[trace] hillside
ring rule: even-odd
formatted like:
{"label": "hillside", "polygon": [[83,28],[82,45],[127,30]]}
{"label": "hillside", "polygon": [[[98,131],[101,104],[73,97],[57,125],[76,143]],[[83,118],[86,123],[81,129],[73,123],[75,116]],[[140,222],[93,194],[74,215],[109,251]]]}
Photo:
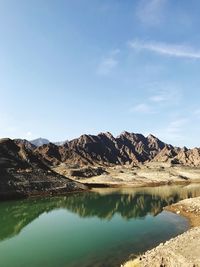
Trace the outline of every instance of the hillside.
{"label": "hillside", "polygon": [[45,162],[40,155],[38,155],[34,152],[32,147],[27,146],[27,142],[14,141],[8,138],[6,139],[1,139],[0,142],[0,199],[6,198],[23,197],[31,195],[44,195],[53,194],[72,191],[78,191],[84,189],[84,186],[58,174],[51,170]]}
{"label": "hillside", "polygon": [[64,163],[70,166],[77,166],[82,167],[87,165],[92,166],[103,166],[126,165],[136,166],[150,161],[163,162],[167,162],[175,164],[182,164],[188,166],[200,166],[200,149],[196,148],[192,149],[174,147],[163,142],[151,134],[146,137],[141,134],[130,133],[125,131],[115,138],[111,133],[101,133],[97,135],[81,135],[80,137],[67,142],[62,145],[56,145],[52,143],[44,144],[36,148],[31,148],[39,155],[41,155],[44,160],[51,165],[55,166]]}
{"label": "hillside", "polygon": [[153,135],[144,136],[140,134],[125,132],[116,137],[107,132],[96,135],[83,135],[78,138],[65,142],[62,146],[49,142],[38,147],[27,140],[21,139],[12,140],[7,138],[0,140],[0,198],[17,197],[22,197],[31,195],[52,194],[62,193],[86,189],[85,184],[92,186],[125,186],[123,185],[133,186],[154,185],[176,183],[182,183],[192,181],[199,182],[200,160],[200,148],[191,149],[174,147],[163,142]]}

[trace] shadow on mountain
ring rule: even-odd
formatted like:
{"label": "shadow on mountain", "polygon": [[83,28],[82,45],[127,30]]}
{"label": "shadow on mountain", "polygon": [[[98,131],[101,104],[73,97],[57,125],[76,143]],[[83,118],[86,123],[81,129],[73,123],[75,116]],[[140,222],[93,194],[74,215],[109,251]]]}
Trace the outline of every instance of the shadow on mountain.
{"label": "shadow on mountain", "polygon": [[79,216],[84,218],[91,217],[97,217],[103,220],[111,220],[116,213],[126,220],[134,218],[143,218],[148,214],[155,216],[161,212],[164,206],[166,206],[186,198],[200,196],[200,186],[193,186],[192,187],[188,186],[176,186],[166,187],[146,188],[142,188],[122,190],[105,190],[97,192],[92,192],[73,194],[67,196],[48,198],[27,199],[25,200],[4,202],[0,203],[0,241],[16,235],[26,226],[41,215],[43,213],[58,209],[65,209],[79,215]]}

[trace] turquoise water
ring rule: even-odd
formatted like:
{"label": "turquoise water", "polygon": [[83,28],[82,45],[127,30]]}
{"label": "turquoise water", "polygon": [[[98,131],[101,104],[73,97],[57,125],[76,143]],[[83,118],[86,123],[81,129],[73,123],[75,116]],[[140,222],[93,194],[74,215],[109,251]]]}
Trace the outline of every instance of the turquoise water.
{"label": "turquoise water", "polygon": [[132,258],[136,255],[184,231],[189,227],[186,219],[166,211],[162,211],[162,207],[185,198],[200,195],[200,186],[196,185],[188,187],[182,186],[112,190],[106,189],[88,193],[72,194],[60,197],[31,199],[16,201],[0,202],[0,267],[7,267],[76,267],[80,266],[84,267],[95,266],[107,267],[118,266],[131,256]]}

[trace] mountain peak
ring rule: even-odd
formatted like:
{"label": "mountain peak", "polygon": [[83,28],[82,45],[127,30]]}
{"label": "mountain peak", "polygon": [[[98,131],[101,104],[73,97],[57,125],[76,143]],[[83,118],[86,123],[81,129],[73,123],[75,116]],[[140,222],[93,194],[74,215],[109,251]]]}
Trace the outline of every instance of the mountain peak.
{"label": "mountain peak", "polygon": [[99,136],[104,136],[110,139],[114,139],[114,136],[109,132],[104,132],[106,133],[102,132],[97,135]]}
{"label": "mountain peak", "polygon": [[41,146],[45,144],[49,144],[50,142],[48,139],[42,138],[41,137],[30,141],[30,143],[36,146],[37,147]]}
{"label": "mountain peak", "polygon": [[147,139],[154,139],[158,140],[158,138],[152,134],[149,134],[147,137]]}
{"label": "mountain peak", "polygon": [[130,133],[125,131],[115,138],[110,132],[100,133],[97,135],[93,135],[85,134],[62,145],[58,146],[52,143],[48,140],[40,137],[40,138],[30,141],[30,144],[27,140],[17,139],[13,140],[9,139],[0,139],[0,146],[3,153],[9,149],[11,151],[18,151],[20,148],[20,153],[25,151],[31,155],[31,153],[39,155],[48,164],[56,166],[62,163],[74,166],[76,164],[80,166],[90,165],[113,166],[117,164],[123,165],[144,163],[149,161],[174,162],[187,165],[192,165],[196,166],[200,165],[200,149],[196,148],[192,149],[174,147],[163,142],[151,133],[146,138],[144,135],[137,133]]}

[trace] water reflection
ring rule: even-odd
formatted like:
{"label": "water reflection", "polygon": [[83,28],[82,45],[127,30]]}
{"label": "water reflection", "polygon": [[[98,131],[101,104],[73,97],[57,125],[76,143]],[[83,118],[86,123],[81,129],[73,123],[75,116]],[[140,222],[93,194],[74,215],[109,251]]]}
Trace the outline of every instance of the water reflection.
{"label": "water reflection", "polygon": [[142,218],[149,214],[155,216],[161,212],[164,206],[169,205],[180,200],[187,198],[200,196],[200,185],[190,185],[186,186],[167,186],[152,188],[122,189],[114,190],[109,189],[95,190],[94,192],[90,192],[77,194],[71,194],[67,196],[59,197],[36,199],[29,199],[25,200],[4,202],[0,203],[0,241],[18,234],[23,228],[37,218],[37,217],[45,212],[49,212],[56,209],[65,209],[77,214],[81,217],[97,217],[104,220],[110,220],[116,214],[118,214],[125,219],[128,220],[132,218]]}

